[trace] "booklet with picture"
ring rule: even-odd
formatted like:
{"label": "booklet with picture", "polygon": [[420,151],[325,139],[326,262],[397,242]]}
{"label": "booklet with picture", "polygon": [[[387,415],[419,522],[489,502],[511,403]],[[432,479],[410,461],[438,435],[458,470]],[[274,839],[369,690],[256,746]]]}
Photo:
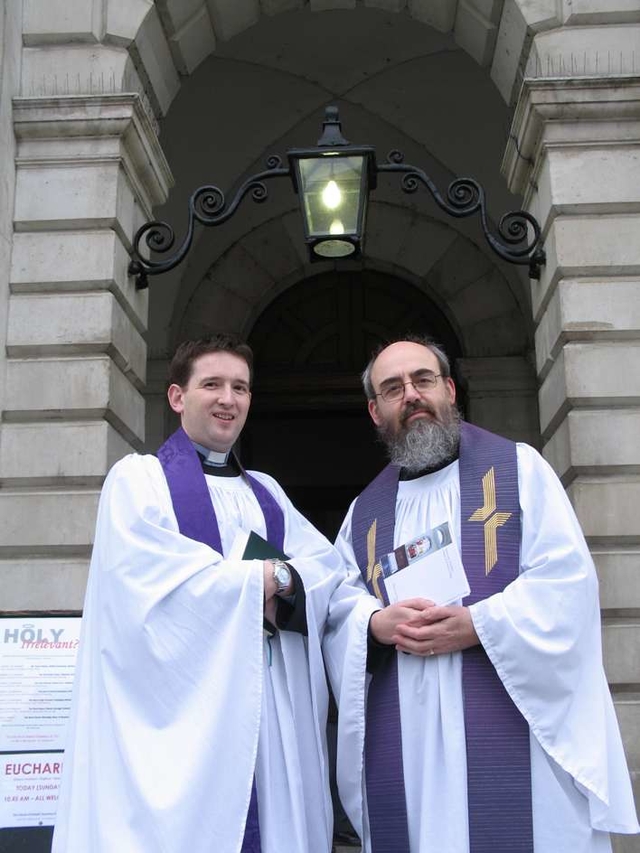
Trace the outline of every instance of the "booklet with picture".
{"label": "booklet with picture", "polygon": [[469,595],[470,590],[467,578],[457,546],[451,535],[448,521],[430,530],[382,557],[380,561],[383,577],[382,581],[390,604],[409,598],[418,597],[430,599],[436,604],[443,605],[450,604]]}

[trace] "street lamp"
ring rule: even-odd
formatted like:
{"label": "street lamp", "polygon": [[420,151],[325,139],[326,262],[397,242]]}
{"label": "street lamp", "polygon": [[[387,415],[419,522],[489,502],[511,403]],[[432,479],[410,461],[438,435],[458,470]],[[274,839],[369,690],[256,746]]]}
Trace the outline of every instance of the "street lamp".
{"label": "street lamp", "polygon": [[323,125],[323,132],[315,148],[290,150],[287,154],[295,192],[300,195],[306,242],[310,249],[312,260],[360,256],[362,239],[365,229],[369,190],[376,187],[376,166],[374,149],[370,146],[351,146],[342,134],[337,107],[328,107]]}
{"label": "street lamp", "polygon": [[[228,204],[221,189],[212,185],[202,186],[193,193],[189,202],[189,221],[186,235],[174,254],[169,254],[175,243],[174,231],[167,222],[152,221],[141,227],[134,237],[128,273],[136,277],[136,288],[141,289],[148,287],[148,277],[170,271],[183,261],[192,245],[196,221],[205,227],[222,225],[234,214],[244,197],[250,193],[255,202],[262,203],[268,198],[266,180],[289,176],[300,199],[305,236],[312,261],[359,257],[362,253],[369,193],[376,188],[378,174],[402,174],[400,185],[404,193],[415,193],[421,185],[428,190],[439,207],[451,216],[462,218],[478,213],[485,237],[492,250],[506,262],[528,266],[530,278],[538,279],[545,260],[545,252],[541,245],[541,229],[536,219],[525,210],[511,211],[501,218],[496,233],[489,228],[484,189],[471,178],[458,178],[450,184],[444,198],[427,174],[417,167],[405,164],[403,154],[396,150],[390,152],[385,163],[377,164],[374,147],[352,145],[343,137],[337,108],[332,106],[326,109],[323,131],[316,147],[287,151],[288,167],[283,167],[281,158],[273,155],[267,159],[267,169],[248,178],[239,188]],[[144,257],[140,250],[143,240],[153,257]]]}

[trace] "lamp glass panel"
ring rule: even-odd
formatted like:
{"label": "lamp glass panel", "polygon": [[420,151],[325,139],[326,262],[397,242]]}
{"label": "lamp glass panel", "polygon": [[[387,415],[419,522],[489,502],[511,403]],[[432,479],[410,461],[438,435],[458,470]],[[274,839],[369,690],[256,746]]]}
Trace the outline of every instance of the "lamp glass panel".
{"label": "lamp glass panel", "polygon": [[365,158],[361,156],[325,156],[302,159],[298,161],[300,180],[307,231],[309,237],[348,235],[356,236],[359,232]]}

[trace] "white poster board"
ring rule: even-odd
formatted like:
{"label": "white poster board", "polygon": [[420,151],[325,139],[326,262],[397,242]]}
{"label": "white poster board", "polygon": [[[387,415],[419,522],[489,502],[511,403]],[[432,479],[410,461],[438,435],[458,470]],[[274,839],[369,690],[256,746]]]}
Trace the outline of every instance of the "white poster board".
{"label": "white poster board", "polygon": [[69,716],[76,659],[80,638],[81,616],[30,616],[0,617],[0,828],[34,827],[53,826],[55,817],[66,730]]}

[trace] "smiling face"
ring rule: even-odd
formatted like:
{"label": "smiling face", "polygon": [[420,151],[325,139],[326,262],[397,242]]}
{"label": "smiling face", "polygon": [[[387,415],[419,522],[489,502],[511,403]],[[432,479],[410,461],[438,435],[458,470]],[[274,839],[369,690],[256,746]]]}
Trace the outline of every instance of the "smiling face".
{"label": "smiling face", "polygon": [[174,411],[180,414],[182,427],[191,440],[211,450],[225,452],[231,449],[245,424],[251,400],[249,366],[243,358],[230,352],[217,351],[200,356],[194,361],[191,375],[185,387],[173,383],[168,390],[169,403]]}
{"label": "smiling face", "polygon": [[404,394],[399,400],[392,402],[385,401],[380,395],[368,402],[369,412],[375,424],[389,435],[396,435],[411,429],[413,425],[426,420],[442,424],[448,422],[450,413],[455,401],[455,387],[451,378],[439,376],[434,387],[419,393],[411,383],[428,374],[441,374],[440,366],[434,353],[422,344],[401,340],[386,347],[375,360],[371,372],[371,380],[374,390],[378,394],[394,384],[404,384]]}

